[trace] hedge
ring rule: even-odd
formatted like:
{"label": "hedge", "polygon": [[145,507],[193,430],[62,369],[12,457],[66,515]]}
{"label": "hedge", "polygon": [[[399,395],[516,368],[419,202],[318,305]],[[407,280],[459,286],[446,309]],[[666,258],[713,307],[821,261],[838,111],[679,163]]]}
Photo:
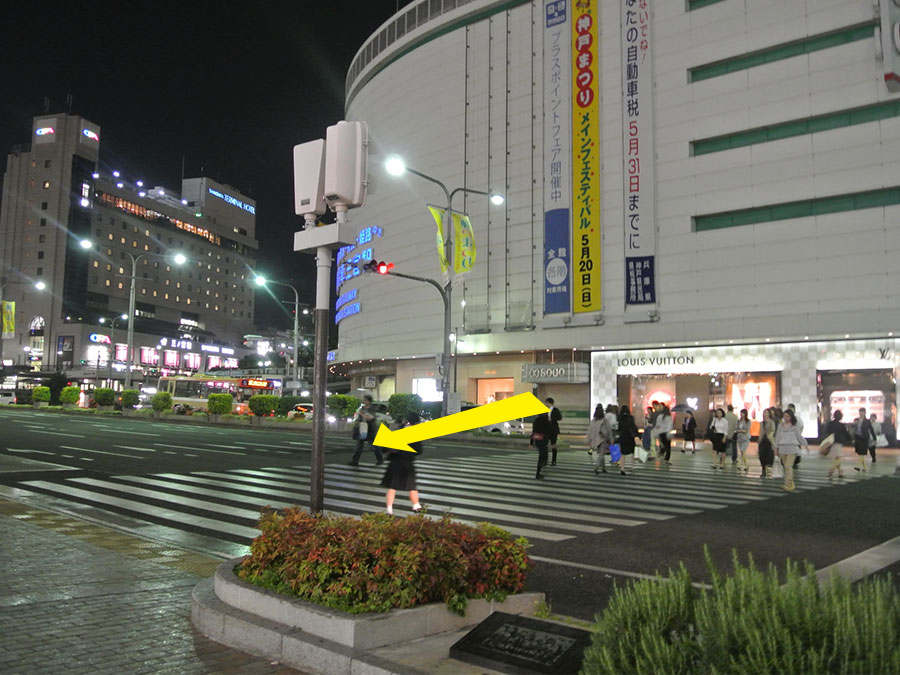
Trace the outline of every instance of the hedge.
{"label": "hedge", "polygon": [[423,515],[395,518],[382,514],[365,514],[358,519],[346,516],[313,516],[298,507],[289,507],[281,514],[269,508],[263,510],[259,523],[260,535],[253,540],[249,554],[235,571],[240,578],[273,591],[296,596],[308,601],[350,613],[381,612],[442,601],[454,612],[463,614],[469,598],[505,599],[508,594],[523,591],[527,569],[532,565],[526,554],[527,542],[494,525],[483,523],[476,527],[453,522],[448,515],[437,521]]}
{"label": "hedge", "polygon": [[80,387],[76,386],[67,386],[62,389],[60,393],[60,404],[76,404],[79,402],[81,391]]}
{"label": "hedge", "polygon": [[140,399],[140,394],[139,390],[133,389],[126,389],[121,392],[120,397],[121,404],[124,409],[134,409]]}
{"label": "hedge", "polygon": [[115,393],[113,389],[104,387],[95,388],[93,395],[94,401],[101,406],[110,406],[114,404],[115,398]]}
{"label": "hedge", "polygon": [[273,395],[261,394],[252,396],[248,399],[248,406],[251,412],[257,416],[263,416],[272,415],[278,404],[279,397]]}
{"label": "hedge", "polygon": [[151,405],[154,411],[158,412],[162,412],[173,409],[172,395],[167,392],[157,392],[151,399]]}
{"label": "hedge", "polygon": [[233,397],[231,394],[223,393],[218,394],[210,394],[208,397],[208,413],[211,414],[223,415],[232,413],[233,403]]}
{"label": "hedge", "polygon": [[32,391],[32,401],[37,402],[50,402],[50,388],[46,386],[36,386]]}

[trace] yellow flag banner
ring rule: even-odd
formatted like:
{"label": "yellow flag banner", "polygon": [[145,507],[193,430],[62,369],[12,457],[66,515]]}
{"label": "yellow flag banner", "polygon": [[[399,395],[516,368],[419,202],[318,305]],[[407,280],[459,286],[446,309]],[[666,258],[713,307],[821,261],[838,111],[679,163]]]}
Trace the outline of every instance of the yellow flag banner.
{"label": "yellow flag banner", "polygon": [[456,275],[461,275],[472,271],[474,267],[476,256],[476,245],[473,228],[469,218],[466,214],[457,213],[453,212],[454,229],[456,240],[454,260],[454,270]]}
{"label": "yellow flag banner", "polygon": [[442,275],[446,278],[448,274],[449,267],[449,263],[446,256],[444,234],[443,221],[445,210],[439,207],[429,205],[428,207],[435,221],[437,226],[436,243],[441,270]]}
{"label": "yellow flag banner", "polygon": [[15,337],[15,301],[3,301],[0,305],[0,313],[2,313],[2,338],[6,339]]}

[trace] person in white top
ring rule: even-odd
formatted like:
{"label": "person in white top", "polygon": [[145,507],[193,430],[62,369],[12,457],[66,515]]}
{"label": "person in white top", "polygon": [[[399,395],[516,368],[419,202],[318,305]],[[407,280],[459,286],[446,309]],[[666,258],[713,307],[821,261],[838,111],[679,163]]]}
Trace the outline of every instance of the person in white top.
{"label": "person in white top", "polygon": [[720,469],[724,469],[726,457],[725,441],[728,430],[728,423],[725,417],[725,411],[721,408],[717,408],[714,413],[714,417],[710,425],[710,434],[713,447],[717,457],[717,461],[712,468]]}

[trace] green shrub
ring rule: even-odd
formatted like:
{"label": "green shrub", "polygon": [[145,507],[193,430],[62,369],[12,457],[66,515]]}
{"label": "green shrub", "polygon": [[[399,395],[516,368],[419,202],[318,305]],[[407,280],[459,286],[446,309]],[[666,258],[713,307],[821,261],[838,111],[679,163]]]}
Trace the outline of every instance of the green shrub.
{"label": "green shrub", "polygon": [[210,414],[222,415],[231,413],[233,406],[233,397],[231,394],[223,393],[211,394],[208,397],[208,410]]}
{"label": "green shrub", "polygon": [[115,394],[114,390],[110,388],[101,387],[94,390],[93,397],[98,406],[110,406],[114,404],[115,398]]}
{"label": "green shrub", "polygon": [[734,552],[734,574],[725,578],[714,568],[707,550],[707,561],[713,581],[711,589],[697,592],[691,587],[691,577],[683,565],[666,580],[640,580],[624,590],[618,589],[603,614],[597,620],[592,646],[584,653],[583,674],[614,673],[900,673],[900,596],[890,578],[870,578],[854,585],[834,575],[820,587],[813,565],[788,561],[783,582],[772,564],[765,572],[756,568],[752,558],[743,566]]}
{"label": "green shrub", "polygon": [[301,397],[297,396],[283,396],[278,399],[278,403],[275,413],[279,416],[286,416],[288,412],[292,409],[294,405],[301,402]]}
{"label": "green shrub", "polygon": [[326,402],[326,407],[339,419],[345,420],[353,416],[360,404],[360,399],[354,396],[339,394],[335,394],[327,397]]}
{"label": "green shrub", "polygon": [[46,386],[36,386],[32,391],[32,401],[37,402],[50,402],[50,388]]}
{"label": "green shrub", "polygon": [[279,397],[273,395],[261,394],[252,396],[248,399],[248,406],[251,412],[257,416],[262,416],[271,415],[274,411],[278,404]]}
{"label": "green shrub", "polygon": [[140,391],[133,389],[126,389],[121,392],[120,397],[120,401],[124,409],[133,409],[138,403],[140,399]]}
{"label": "green shrub", "polygon": [[79,401],[81,390],[79,386],[67,386],[62,389],[60,393],[60,404],[77,404]]}
{"label": "green shrub", "polygon": [[154,411],[158,412],[162,412],[171,410],[173,405],[172,396],[167,392],[157,392],[151,399],[151,405]]}
{"label": "green shrub", "polygon": [[235,571],[241,579],[262,587],[346,612],[358,613],[410,607],[437,601],[444,601],[452,611],[463,614],[469,598],[480,597],[499,600],[524,588],[526,572],[531,565],[526,553],[527,542],[521,538],[517,539],[501,528],[485,523],[475,527],[454,522],[447,516],[437,521],[421,515],[395,519],[383,514],[366,514],[357,519],[345,516],[314,517],[298,507],[289,507],[281,514],[268,508],[263,510],[259,523],[261,534],[253,540],[249,555]]}
{"label": "green shrub", "polygon": [[402,423],[406,420],[409,413],[412,412],[420,413],[422,409],[422,402],[421,397],[415,394],[392,394],[388,400],[388,411],[392,418],[398,423]]}

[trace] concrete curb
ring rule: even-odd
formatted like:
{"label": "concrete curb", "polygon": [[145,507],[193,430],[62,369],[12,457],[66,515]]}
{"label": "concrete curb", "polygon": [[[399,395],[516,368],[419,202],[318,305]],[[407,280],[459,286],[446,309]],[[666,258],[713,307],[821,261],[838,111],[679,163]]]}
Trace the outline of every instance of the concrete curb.
{"label": "concrete curb", "polygon": [[423,671],[371,654],[374,649],[408,643],[465,629],[479,623],[494,611],[532,615],[536,602],[544,598],[543,593],[525,593],[511,596],[501,603],[483,600],[470,600],[466,615],[461,617],[452,613],[441,602],[416,608],[358,615],[335,611],[247,584],[234,576],[233,569],[241,557],[220,564],[214,577],[198,583],[192,594],[192,622],[201,633],[217,642],[294,667],[313,672],[370,675],[391,673],[414,674]]}

